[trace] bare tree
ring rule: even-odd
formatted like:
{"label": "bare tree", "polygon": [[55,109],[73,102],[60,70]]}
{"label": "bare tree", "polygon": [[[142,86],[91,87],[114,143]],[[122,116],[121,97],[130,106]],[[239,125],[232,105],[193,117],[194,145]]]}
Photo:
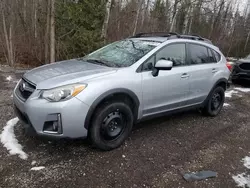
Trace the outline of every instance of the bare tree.
{"label": "bare tree", "polygon": [[50,8],[51,6],[50,13],[50,63],[55,62],[55,0],[51,0],[51,4]]}
{"label": "bare tree", "polygon": [[144,25],[145,19],[147,15],[149,10],[148,11],[149,7],[150,0],[147,0],[146,4],[144,3],[142,4],[144,4],[142,16],[141,23],[141,27],[145,26]]}
{"label": "bare tree", "polygon": [[112,4],[112,0],[108,0],[106,4],[106,11],[103,25],[102,30],[102,32],[101,37],[104,38],[105,42],[106,41],[107,35],[108,26],[110,17],[111,6]]}
{"label": "bare tree", "polygon": [[244,49],[244,53],[246,51],[249,40],[250,36],[250,30],[249,30],[245,44]]}
{"label": "bare tree", "polygon": [[137,4],[136,16],[134,24],[133,35],[135,35],[137,30],[138,23],[140,14],[141,13],[143,0],[139,0]]}
{"label": "bare tree", "polygon": [[171,23],[170,32],[173,32],[175,29],[176,22],[178,11],[178,5],[180,1],[181,0],[176,0],[174,1],[173,10],[173,15]]}
{"label": "bare tree", "polygon": [[[7,4],[6,6],[2,0],[1,5],[2,20],[3,26],[3,31],[5,40],[6,50],[7,51],[6,60],[9,65],[12,66],[14,65],[14,57],[13,36],[13,24],[12,11],[8,16],[5,12],[5,10],[10,10],[10,6],[9,8]],[[7,23],[9,24],[7,27]],[[8,18],[9,16],[9,20]]]}
{"label": "bare tree", "polygon": [[50,12],[51,0],[47,0],[47,6],[46,21],[46,27],[44,40],[45,48],[45,59],[44,57],[45,63],[47,63],[49,62],[49,49],[50,39],[49,35],[50,27]]}

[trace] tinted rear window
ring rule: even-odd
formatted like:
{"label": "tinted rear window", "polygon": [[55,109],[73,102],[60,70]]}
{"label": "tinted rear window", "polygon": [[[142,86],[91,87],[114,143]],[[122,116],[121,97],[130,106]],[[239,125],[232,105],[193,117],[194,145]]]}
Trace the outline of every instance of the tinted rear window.
{"label": "tinted rear window", "polygon": [[208,51],[210,62],[217,62],[215,55],[213,53],[212,49],[208,48]]}
{"label": "tinted rear window", "polygon": [[221,55],[217,52],[213,50],[214,55],[216,59],[216,62],[219,62],[221,59]]}
{"label": "tinted rear window", "polygon": [[211,63],[211,62],[208,52],[208,48],[204,46],[193,44],[189,44],[190,58],[190,63],[193,64],[200,64]]}

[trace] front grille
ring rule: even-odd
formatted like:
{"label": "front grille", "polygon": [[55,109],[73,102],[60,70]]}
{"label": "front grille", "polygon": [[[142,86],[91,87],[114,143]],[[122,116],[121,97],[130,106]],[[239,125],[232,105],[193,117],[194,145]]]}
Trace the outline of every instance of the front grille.
{"label": "front grille", "polygon": [[16,90],[16,94],[23,100],[26,101],[31,95],[35,90],[37,88],[32,84],[23,79],[22,79],[19,84]]}
{"label": "front grille", "polygon": [[250,63],[243,63],[239,65],[240,68],[244,70],[250,70]]}

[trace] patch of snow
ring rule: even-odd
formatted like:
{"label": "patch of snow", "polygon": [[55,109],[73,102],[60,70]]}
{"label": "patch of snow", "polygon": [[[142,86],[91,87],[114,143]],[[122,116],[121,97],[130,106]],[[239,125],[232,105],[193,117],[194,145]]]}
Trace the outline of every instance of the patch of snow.
{"label": "patch of snow", "polygon": [[248,186],[250,186],[250,176],[245,174],[246,173],[241,173],[243,174],[238,174],[237,176],[233,176],[233,178],[236,183],[238,187],[242,187],[244,188]]}
{"label": "patch of snow", "polygon": [[[250,175],[245,174],[247,173],[243,173],[241,174],[236,175],[238,176],[234,176],[232,177],[236,183],[238,187],[243,187],[241,188],[250,187]],[[243,162],[245,167],[248,169],[250,169],[250,157],[246,156],[246,157],[242,159],[242,163]]]}
{"label": "patch of snow", "polygon": [[18,142],[14,133],[14,127],[17,123],[18,122],[18,118],[14,118],[14,119],[9,120],[3,130],[0,136],[1,143],[3,144],[5,148],[9,151],[10,155],[17,155],[22,159],[26,160],[28,157],[28,155],[21,149],[23,148]]}
{"label": "patch of snow", "polygon": [[225,97],[230,98],[231,98],[233,94],[238,94],[238,91],[232,90],[228,91],[225,92]]}
{"label": "patch of snow", "polygon": [[31,165],[34,166],[36,163],[36,161],[32,161]]}
{"label": "patch of snow", "polygon": [[33,167],[29,170],[33,171],[37,171],[41,170],[45,168],[44,166],[39,166],[41,167]]}
{"label": "patch of snow", "polygon": [[13,77],[10,76],[6,77],[7,82],[8,81],[11,81],[13,79],[11,78]]}
{"label": "patch of snow", "polygon": [[244,88],[236,87],[238,88],[233,88],[235,89],[242,92],[246,93],[250,92],[250,88]]}
{"label": "patch of snow", "polygon": [[226,107],[232,106],[230,104],[226,103],[225,102],[223,106]]}
{"label": "patch of snow", "polygon": [[247,156],[241,160],[244,162],[244,166],[248,169],[250,169],[250,157]]}

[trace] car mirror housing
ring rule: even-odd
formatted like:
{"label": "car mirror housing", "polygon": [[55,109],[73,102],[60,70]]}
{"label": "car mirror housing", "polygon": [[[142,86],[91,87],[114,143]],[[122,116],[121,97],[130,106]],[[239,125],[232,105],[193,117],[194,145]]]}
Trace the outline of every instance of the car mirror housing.
{"label": "car mirror housing", "polygon": [[160,59],[162,60],[158,60],[155,65],[154,70],[153,68],[152,74],[154,77],[158,76],[160,70],[171,70],[173,67],[173,62],[168,60],[166,60]]}

